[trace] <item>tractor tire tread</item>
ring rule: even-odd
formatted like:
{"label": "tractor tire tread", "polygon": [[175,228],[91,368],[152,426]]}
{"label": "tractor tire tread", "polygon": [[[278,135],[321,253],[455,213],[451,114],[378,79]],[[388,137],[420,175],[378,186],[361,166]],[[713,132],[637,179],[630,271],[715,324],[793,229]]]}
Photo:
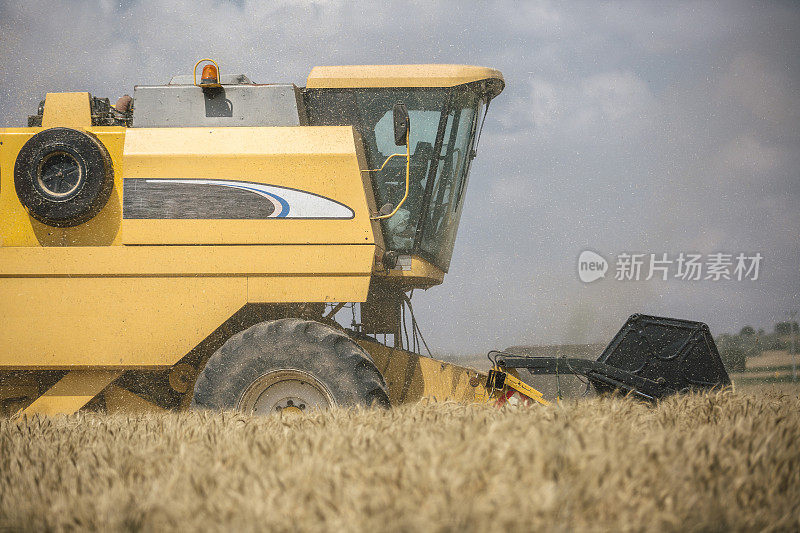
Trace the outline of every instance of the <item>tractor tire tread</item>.
{"label": "tractor tire tread", "polygon": [[292,368],[310,373],[327,387],[337,405],[376,405],[389,407],[389,399],[385,380],[367,352],[346,335],[330,326],[315,321],[292,318],[286,318],[257,324],[230,337],[211,357],[197,379],[191,404],[192,409],[235,409],[241,396],[251,382],[268,371],[284,368]]}

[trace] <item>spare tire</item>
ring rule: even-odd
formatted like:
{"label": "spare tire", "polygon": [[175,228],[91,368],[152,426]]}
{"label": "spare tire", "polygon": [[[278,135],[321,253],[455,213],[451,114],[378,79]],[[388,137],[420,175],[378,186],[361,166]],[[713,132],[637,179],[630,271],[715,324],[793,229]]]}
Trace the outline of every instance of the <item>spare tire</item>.
{"label": "spare tire", "polygon": [[59,127],[45,130],[31,137],[18,153],[14,171],[14,183],[19,200],[33,218],[47,225],[57,227],[71,227],[84,223],[98,214],[107,202],[114,184],[113,166],[107,150],[103,144],[91,134],[73,129]]}

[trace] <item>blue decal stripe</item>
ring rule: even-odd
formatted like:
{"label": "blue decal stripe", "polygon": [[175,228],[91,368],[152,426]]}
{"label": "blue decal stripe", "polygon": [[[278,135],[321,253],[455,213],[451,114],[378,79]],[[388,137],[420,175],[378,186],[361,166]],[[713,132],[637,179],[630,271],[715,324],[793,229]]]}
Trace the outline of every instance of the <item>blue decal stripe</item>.
{"label": "blue decal stripe", "polygon": [[288,202],[284,199],[272,193],[258,189],[250,187],[238,185],[220,183],[219,185],[234,188],[242,189],[247,190],[261,194],[267,195],[272,198],[273,198],[279,202],[281,206],[281,211],[274,218],[284,218],[288,216],[290,209]]}

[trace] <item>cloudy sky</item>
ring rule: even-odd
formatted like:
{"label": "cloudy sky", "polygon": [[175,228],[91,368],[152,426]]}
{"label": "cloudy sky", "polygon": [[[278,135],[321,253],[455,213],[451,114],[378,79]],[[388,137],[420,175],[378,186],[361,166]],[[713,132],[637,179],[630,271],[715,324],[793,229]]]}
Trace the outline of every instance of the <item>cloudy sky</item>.
{"label": "cloudy sky", "polygon": [[[81,90],[112,98],[132,91],[133,84],[164,83],[175,73],[186,73],[197,57],[215,57],[227,72],[243,72],[256,82],[304,82],[311,66],[330,64],[460,63],[494,67],[503,71],[508,87],[492,104],[471,178],[451,270],[442,286],[414,295],[415,308],[429,343],[439,351],[468,354],[519,343],[606,341],[633,311],[707,321],[715,333],[734,331],[747,324],[769,329],[800,303],[800,6],[792,3],[700,3],[400,2],[379,7],[373,2],[190,1],[52,2],[0,0],[0,125],[23,125],[46,91]],[[701,254],[705,267],[711,253],[762,255],[758,280],[691,281],[673,277],[678,266],[670,265],[669,280],[647,279],[647,254],[640,281],[613,279],[621,253],[664,254],[675,260],[681,252]],[[609,261],[607,277],[588,284],[578,278],[577,257],[588,248]]]}

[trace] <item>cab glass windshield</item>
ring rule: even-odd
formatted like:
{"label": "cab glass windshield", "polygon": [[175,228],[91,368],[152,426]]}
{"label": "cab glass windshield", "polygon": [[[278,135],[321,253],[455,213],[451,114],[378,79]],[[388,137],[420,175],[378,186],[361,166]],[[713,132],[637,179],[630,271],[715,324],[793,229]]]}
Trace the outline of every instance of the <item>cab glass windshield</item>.
{"label": "cab glass windshield", "polygon": [[[401,102],[406,105],[410,119],[410,145],[411,155],[409,197],[395,215],[382,221],[387,247],[400,253],[420,255],[444,270],[448,269],[461,210],[481,100],[477,92],[468,85],[453,88],[387,89],[311,89],[306,91],[306,104],[311,125],[354,125],[363,138],[369,167],[373,169],[381,166],[389,155],[405,152],[405,146],[396,146],[394,142],[392,112],[395,103]],[[405,158],[390,159],[382,171],[371,173],[378,206],[395,207],[405,193]]]}

